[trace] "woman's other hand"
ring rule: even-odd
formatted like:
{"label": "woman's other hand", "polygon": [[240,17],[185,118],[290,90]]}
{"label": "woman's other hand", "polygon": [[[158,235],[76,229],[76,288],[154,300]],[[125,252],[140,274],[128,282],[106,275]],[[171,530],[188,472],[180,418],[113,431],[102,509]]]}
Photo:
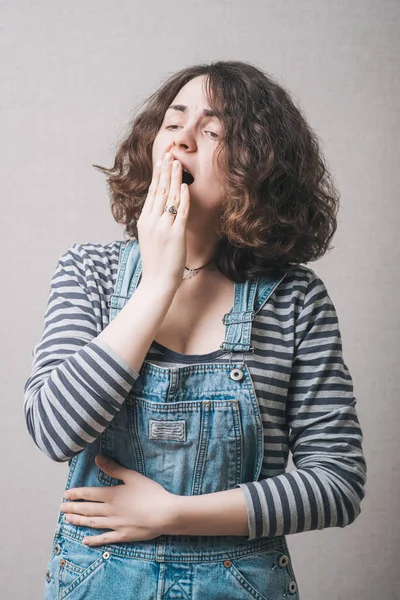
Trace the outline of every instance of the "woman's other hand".
{"label": "woman's other hand", "polygon": [[96,463],[105,473],[114,478],[122,480],[124,484],[107,487],[98,486],[94,487],[73,488],[64,492],[64,499],[69,500],[61,505],[60,510],[68,515],[67,520],[74,525],[100,529],[111,529],[112,531],[84,538],[83,543],[90,546],[152,539],[166,533],[173,518],[177,505],[176,501],[179,497],[169,492],[158,483],[133,470],[128,469],[111,459],[98,454],[96,458]]}

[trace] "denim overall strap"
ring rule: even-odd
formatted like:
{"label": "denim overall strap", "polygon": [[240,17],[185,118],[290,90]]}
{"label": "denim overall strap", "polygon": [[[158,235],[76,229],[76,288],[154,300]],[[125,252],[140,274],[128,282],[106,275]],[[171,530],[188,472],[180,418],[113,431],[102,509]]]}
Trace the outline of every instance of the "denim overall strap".
{"label": "denim overall strap", "polygon": [[231,311],[225,314],[222,320],[227,327],[225,340],[219,348],[233,352],[254,352],[254,348],[250,343],[252,322],[254,318],[254,313],[253,309],[256,289],[257,289],[257,280],[248,280],[235,287],[234,305]]}
{"label": "denim overall strap", "polygon": [[236,289],[233,310],[223,316],[223,322],[228,328],[226,339],[221,345],[221,349],[225,349],[234,352],[254,352],[254,346],[251,345],[251,336],[252,322],[257,314],[268,298],[283,279],[287,273],[279,276],[275,273],[266,276],[246,281]]}
{"label": "denim overall strap", "polygon": [[254,313],[257,314],[262,308],[266,301],[276,288],[281,282],[287,274],[287,272],[279,274],[276,272],[259,278],[254,306]]}
{"label": "denim overall strap", "polygon": [[121,245],[119,256],[118,274],[114,290],[110,297],[108,304],[110,308],[110,315],[109,320],[111,321],[125,305],[135,290],[142,272],[140,256],[139,245],[136,239],[132,239]]}

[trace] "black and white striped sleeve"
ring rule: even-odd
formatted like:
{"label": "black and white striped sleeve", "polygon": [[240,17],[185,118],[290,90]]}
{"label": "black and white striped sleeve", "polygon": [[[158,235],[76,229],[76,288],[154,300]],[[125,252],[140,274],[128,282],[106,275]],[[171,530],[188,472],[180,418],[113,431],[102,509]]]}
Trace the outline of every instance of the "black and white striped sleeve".
{"label": "black and white striped sleeve", "polygon": [[360,503],[364,497],[367,471],[362,445],[363,436],[357,415],[352,378],[343,358],[341,337],[336,310],[322,280],[311,270],[312,276],[305,294],[303,305],[295,325],[295,346],[286,407],[286,417],[289,428],[288,442],[296,469],[279,475],[253,482],[238,484],[244,491],[248,513],[249,539],[278,536],[331,527],[344,527],[352,523],[361,511]]}
{"label": "black and white striped sleeve", "polygon": [[81,245],[75,244],[60,257],[51,281],[42,334],[32,353],[33,358],[31,373],[24,387],[24,413],[28,430],[36,445],[54,461],[63,462],[73,457],[96,439],[116,415],[139,375],[130,365],[126,363],[103,341],[95,338],[101,332],[96,315],[102,306],[94,272],[97,266]]}

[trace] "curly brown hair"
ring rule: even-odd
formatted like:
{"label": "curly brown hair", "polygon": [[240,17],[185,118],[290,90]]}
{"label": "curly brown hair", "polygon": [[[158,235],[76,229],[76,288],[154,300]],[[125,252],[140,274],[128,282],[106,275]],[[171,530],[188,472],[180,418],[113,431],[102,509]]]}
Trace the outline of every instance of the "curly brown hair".
{"label": "curly brown hair", "polygon": [[169,77],[158,90],[148,98],[130,126],[129,132],[118,148],[113,167],[108,169],[99,165],[92,165],[107,174],[113,218],[125,226],[125,235],[138,238],[137,222],[147,195],[153,172],[152,157],[152,145],[162,123],[167,109],[181,88],[194,77],[205,76],[206,94],[212,109],[219,113],[222,133],[215,149],[215,158],[223,178],[224,198],[222,202],[217,230],[219,239],[216,260],[217,268],[231,280],[242,281],[264,275],[271,270],[290,270],[299,264],[317,260],[333,247],[330,242],[337,228],[337,214],[339,206],[339,195],[324,160],[316,135],[287,91],[253,64],[237,61],[218,61],[208,64],[201,64],[185,68]]}

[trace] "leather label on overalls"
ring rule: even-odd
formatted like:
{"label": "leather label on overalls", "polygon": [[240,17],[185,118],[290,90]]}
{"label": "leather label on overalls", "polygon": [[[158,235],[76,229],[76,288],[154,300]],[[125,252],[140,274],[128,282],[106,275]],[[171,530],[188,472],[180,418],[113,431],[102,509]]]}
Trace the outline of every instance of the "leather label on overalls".
{"label": "leather label on overalls", "polygon": [[159,421],[153,420],[149,420],[150,436],[149,434],[150,439],[161,439],[179,441],[186,441],[186,430],[185,426],[186,422],[183,420],[174,421],[170,420]]}

